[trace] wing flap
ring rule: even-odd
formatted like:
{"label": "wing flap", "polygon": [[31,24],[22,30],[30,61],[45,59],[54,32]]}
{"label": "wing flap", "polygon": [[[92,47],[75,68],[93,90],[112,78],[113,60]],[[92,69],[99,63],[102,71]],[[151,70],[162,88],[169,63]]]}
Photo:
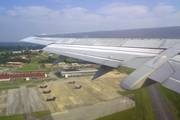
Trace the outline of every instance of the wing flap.
{"label": "wing flap", "polygon": [[59,54],[65,56],[74,58],[83,60],[91,62],[100,64],[113,67],[116,68],[118,68],[120,65],[122,61],[118,60],[114,60],[110,58],[105,58],[101,57],[93,56],[86,54],[84,54],[76,53],[72,51],[73,52],[66,51],[62,49],[63,50],[53,49],[48,48],[50,47],[46,47],[42,49],[45,51],[55,53],[55,54]]}
{"label": "wing flap", "polygon": [[162,83],[162,86],[166,87],[170,89],[179,93],[180,93],[180,55],[176,55],[176,56],[172,58],[165,63],[154,72],[149,78],[155,81]]}
{"label": "wing flap", "polygon": [[170,77],[164,82],[163,82],[162,86],[163,86],[172,90],[178,93],[180,93],[180,81],[176,79]]}

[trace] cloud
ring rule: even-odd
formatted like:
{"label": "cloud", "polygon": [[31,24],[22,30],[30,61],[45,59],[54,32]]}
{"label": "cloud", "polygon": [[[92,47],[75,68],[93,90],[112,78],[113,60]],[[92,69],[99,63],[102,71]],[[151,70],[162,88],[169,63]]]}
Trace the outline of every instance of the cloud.
{"label": "cloud", "polygon": [[62,10],[63,14],[63,16],[70,19],[77,18],[78,16],[78,18],[84,15],[87,10],[87,9],[79,7],[74,7],[72,8],[67,8]]}
{"label": "cloud", "polygon": [[16,16],[17,15],[16,11],[10,10],[6,11],[7,14],[11,16]]}
{"label": "cloud", "polygon": [[146,6],[138,5],[131,5],[120,3],[113,3],[108,5],[107,5],[98,9],[97,12],[105,15],[112,15],[123,16],[127,15],[125,16],[130,15],[142,15],[148,12],[148,8]]}
{"label": "cloud", "polygon": [[46,16],[54,14],[59,14],[59,12],[57,11],[55,11],[45,7],[37,6],[22,7],[20,6],[21,7],[17,6],[14,6],[14,10],[8,10],[7,13],[11,16],[16,16],[29,17],[33,17]]}
{"label": "cloud", "polygon": [[175,10],[174,6],[167,5],[164,3],[160,3],[155,7],[154,7],[153,11],[157,12],[166,13],[170,13],[176,11],[176,8]]}
{"label": "cloud", "polygon": [[0,12],[1,12],[6,9],[4,7],[0,7]]}

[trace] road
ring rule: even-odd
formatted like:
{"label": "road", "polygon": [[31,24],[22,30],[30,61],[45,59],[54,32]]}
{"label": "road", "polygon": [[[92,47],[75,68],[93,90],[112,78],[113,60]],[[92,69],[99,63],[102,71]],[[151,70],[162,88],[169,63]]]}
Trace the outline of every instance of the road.
{"label": "road", "polygon": [[155,84],[147,87],[149,94],[154,110],[157,120],[174,120],[163,98],[164,97],[162,97],[160,92]]}

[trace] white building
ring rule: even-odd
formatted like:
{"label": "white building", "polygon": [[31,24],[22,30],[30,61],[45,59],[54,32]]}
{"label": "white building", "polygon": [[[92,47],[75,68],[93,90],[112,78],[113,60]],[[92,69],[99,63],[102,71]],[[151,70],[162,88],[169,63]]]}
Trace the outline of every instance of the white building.
{"label": "white building", "polygon": [[58,72],[61,77],[65,77],[65,78],[69,77],[80,76],[93,75],[99,70],[92,68],[88,68],[84,69],[74,69],[60,70]]}

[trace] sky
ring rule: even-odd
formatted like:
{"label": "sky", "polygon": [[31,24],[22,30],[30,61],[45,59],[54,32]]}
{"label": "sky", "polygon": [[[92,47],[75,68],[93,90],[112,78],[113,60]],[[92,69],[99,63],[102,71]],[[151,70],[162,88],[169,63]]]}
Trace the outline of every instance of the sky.
{"label": "sky", "polygon": [[67,33],[82,32],[97,31],[114,30],[129,29],[144,28],[161,27],[176,26],[180,26],[180,0],[118,0],[0,0],[0,42],[16,42],[27,37],[39,34],[48,33]]}

